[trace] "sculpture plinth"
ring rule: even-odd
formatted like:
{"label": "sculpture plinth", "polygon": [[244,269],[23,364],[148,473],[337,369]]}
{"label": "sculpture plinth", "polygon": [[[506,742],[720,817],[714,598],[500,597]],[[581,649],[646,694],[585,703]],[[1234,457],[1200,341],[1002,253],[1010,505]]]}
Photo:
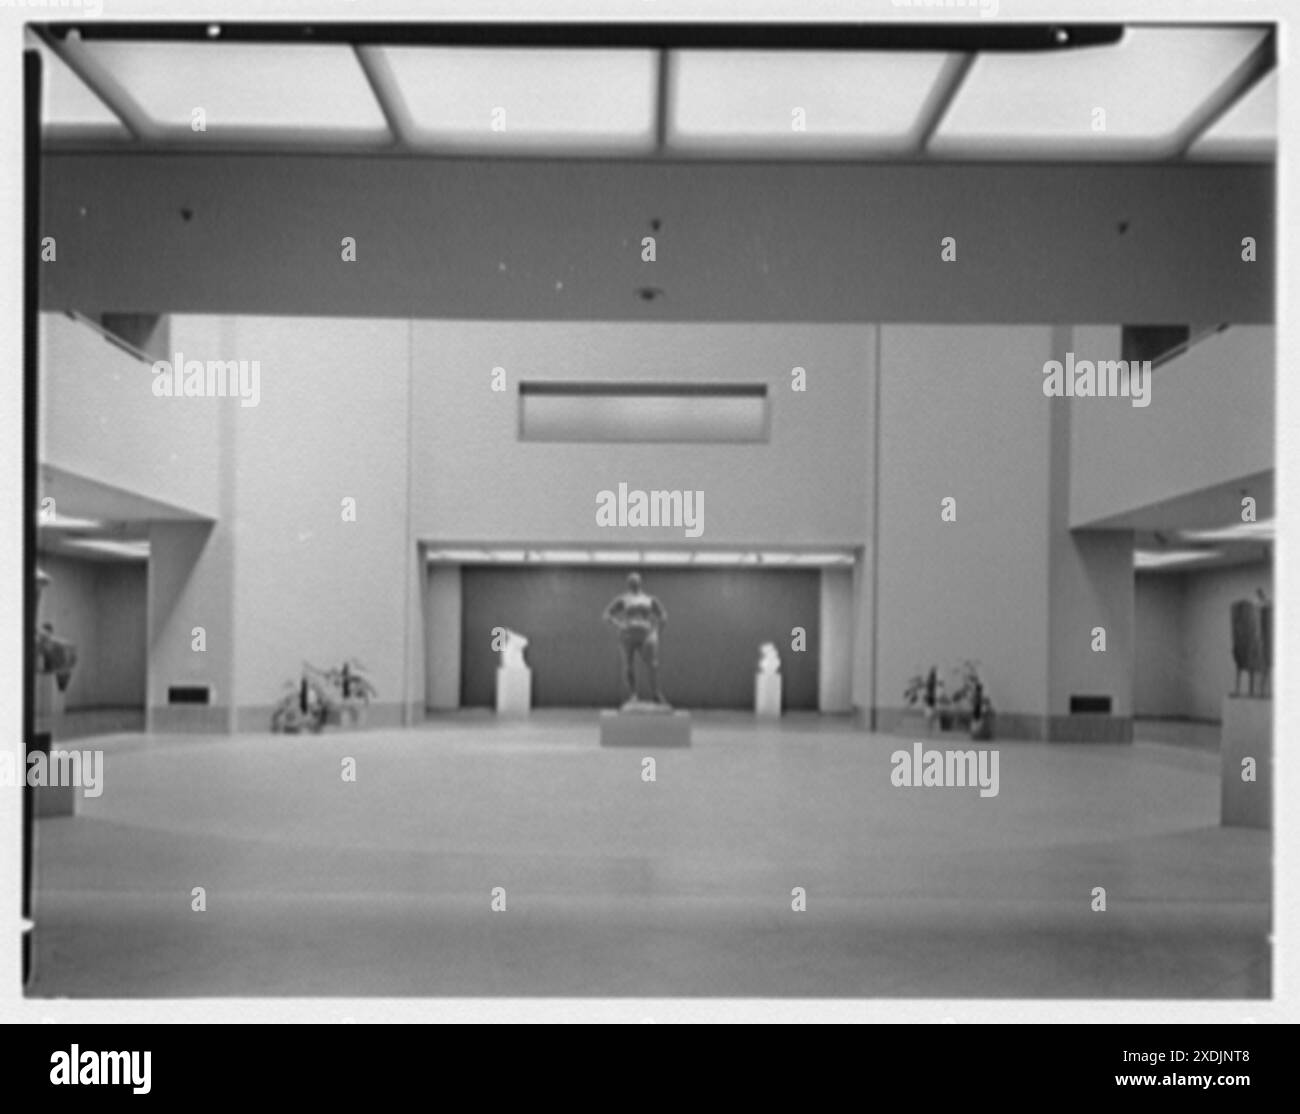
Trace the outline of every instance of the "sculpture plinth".
{"label": "sculpture plinth", "polygon": [[525,715],[531,710],[531,669],[526,666],[499,666],[497,671],[496,686],[496,712],[500,715]]}
{"label": "sculpture plinth", "polygon": [[1228,696],[1222,702],[1220,759],[1221,767],[1221,825],[1267,829],[1272,827],[1272,769],[1273,763],[1272,700],[1267,698]]}
{"label": "sculpture plinth", "polygon": [[646,708],[638,708],[602,711],[600,717],[600,746],[629,747],[645,750],[688,747],[691,743],[691,718],[688,712],[672,709],[662,705],[650,705]]}
{"label": "sculpture plinth", "polygon": [[760,718],[779,718],[782,713],[782,676],[778,673],[760,673],[755,674],[755,714]]}

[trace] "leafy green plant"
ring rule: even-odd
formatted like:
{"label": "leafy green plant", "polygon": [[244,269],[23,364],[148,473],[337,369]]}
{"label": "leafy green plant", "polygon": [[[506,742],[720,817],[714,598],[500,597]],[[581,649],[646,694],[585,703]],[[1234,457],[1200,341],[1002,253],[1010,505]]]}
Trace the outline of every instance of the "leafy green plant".
{"label": "leafy green plant", "polygon": [[908,680],[904,693],[904,701],[909,708],[919,705],[926,708],[935,708],[943,695],[943,684],[936,667],[931,666],[927,672],[917,672]]}
{"label": "leafy green plant", "polygon": [[987,687],[979,671],[979,663],[967,659],[957,671],[958,683],[952,698],[959,711],[960,722],[968,726],[971,737],[977,739],[991,738],[994,711]]}
{"label": "leafy green plant", "polygon": [[355,700],[365,704],[377,695],[377,690],[367,675],[365,666],[355,659],[349,659],[339,667],[325,671],[324,676],[335,686],[343,700]]}
{"label": "leafy green plant", "polygon": [[919,707],[923,712],[927,721],[932,723],[937,717],[939,728],[944,729],[950,726],[952,715],[951,704],[942,679],[936,666],[931,666],[928,671],[915,673],[908,681],[904,691],[905,705],[910,708]]}
{"label": "leafy green plant", "polygon": [[287,682],[279,702],[272,712],[271,728],[274,732],[297,733],[304,731],[318,733],[329,723],[355,723],[359,721],[363,709],[378,692],[360,662],[350,658],[338,667],[322,670],[305,661],[299,680]]}

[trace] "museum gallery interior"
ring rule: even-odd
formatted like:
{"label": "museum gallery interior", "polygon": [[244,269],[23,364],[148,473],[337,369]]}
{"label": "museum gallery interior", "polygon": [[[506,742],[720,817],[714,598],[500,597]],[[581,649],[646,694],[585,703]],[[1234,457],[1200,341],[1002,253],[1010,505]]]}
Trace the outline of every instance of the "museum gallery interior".
{"label": "museum gallery interior", "polygon": [[897,33],[873,26],[525,28],[31,25],[25,54],[39,118],[33,475],[30,995],[45,997],[357,996],[1266,998],[1270,992],[1274,411],[1275,48],[1268,26],[1044,26],[947,23]]}

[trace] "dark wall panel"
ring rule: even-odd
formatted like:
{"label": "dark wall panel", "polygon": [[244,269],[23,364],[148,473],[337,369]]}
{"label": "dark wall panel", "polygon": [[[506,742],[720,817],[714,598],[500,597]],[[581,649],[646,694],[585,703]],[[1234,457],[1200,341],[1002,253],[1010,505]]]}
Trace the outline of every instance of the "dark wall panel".
{"label": "dark wall panel", "polygon": [[[587,159],[465,159],[258,155],[67,153],[44,157],[41,235],[57,238],[60,264],[40,268],[42,309],[61,310],[458,319],[887,322],[1271,322],[1274,318],[1274,165],[1177,163],[1013,164]],[[624,242],[653,215],[665,229],[652,280],[667,296],[648,302],[636,297],[651,271]],[[938,265],[940,238],[959,226],[961,264]],[[341,267],[336,227],[357,238],[361,262]],[[1258,239],[1260,264],[1242,266],[1239,241],[1247,232]],[[177,213],[182,201],[195,217],[187,222]]]}
{"label": "dark wall panel", "polygon": [[[815,710],[818,696],[818,637],[820,574],[817,570],[703,569],[649,569],[643,573],[646,590],[662,599],[670,620],[661,638],[661,682],[667,699],[681,707],[753,709],[753,678],[760,642],[775,641],[781,654],[786,708]],[[534,707],[614,706],[621,701],[620,660],[615,632],[600,621],[605,605],[623,589],[627,569],[555,566],[534,568],[465,567],[463,575],[461,703],[465,706],[493,706],[498,655],[490,648],[494,626],[515,628],[531,640],[525,657],[533,670]],[[807,630],[807,649],[800,654],[790,651],[791,629],[798,625]]]}

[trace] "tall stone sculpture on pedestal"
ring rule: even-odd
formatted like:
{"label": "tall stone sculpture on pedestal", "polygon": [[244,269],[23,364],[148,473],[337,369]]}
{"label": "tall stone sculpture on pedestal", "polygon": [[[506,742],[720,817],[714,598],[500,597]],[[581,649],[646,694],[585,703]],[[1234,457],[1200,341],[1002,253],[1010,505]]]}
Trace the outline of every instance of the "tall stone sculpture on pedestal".
{"label": "tall stone sculpture on pedestal", "polygon": [[[1272,604],[1261,588],[1254,600],[1244,599],[1231,603],[1232,652],[1235,666],[1234,692],[1223,699],[1220,736],[1221,825],[1270,829],[1272,821],[1272,770],[1273,736],[1270,692]],[[1241,672],[1248,673],[1249,693],[1240,693]]]}
{"label": "tall stone sculpture on pedestal", "polygon": [[[602,746],[625,746],[649,749],[690,746],[690,715],[682,710],[675,711],[668,703],[659,685],[659,637],[668,619],[666,610],[658,599],[644,591],[640,575],[632,572],[627,579],[627,588],[606,607],[603,617],[618,633],[626,700],[618,711],[603,711],[600,718],[600,741]],[[645,701],[638,697],[636,666],[638,656],[646,668],[653,700]]]}
{"label": "tall stone sculpture on pedestal", "polygon": [[[37,675],[37,702],[39,714],[50,714],[53,708],[43,706],[50,701],[49,688],[60,695],[66,692],[78,659],[75,643],[55,637],[51,623],[43,623],[36,630],[35,671]],[[36,573],[38,607],[43,590],[52,578],[39,568]],[[41,679],[53,677],[53,684]]]}
{"label": "tall stone sculpture on pedestal", "polygon": [[1259,611],[1260,637],[1260,653],[1261,695],[1271,697],[1271,679],[1272,607],[1271,602],[1263,589],[1257,589],[1256,594]]}
{"label": "tall stone sculpture on pedestal", "polygon": [[1249,696],[1266,694],[1271,660],[1271,607],[1261,590],[1258,595],[1262,603],[1246,599],[1233,602],[1230,609],[1232,637],[1232,651],[1235,667],[1234,696],[1240,695],[1240,679],[1243,672],[1247,674]]}
{"label": "tall stone sculpture on pedestal", "polygon": [[[49,754],[53,736],[60,730],[67,690],[77,661],[76,644],[54,636],[52,624],[47,622],[39,625],[35,632],[34,677],[35,686],[33,706],[36,731],[28,750]],[[69,816],[75,813],[77,789],[70,785],[43,785],[29,789],[28,806],[34,816]],[[38,610],[43,591],[52,579],[42,569],[36,569],[36,577]]]}
{"label": "tall stone sculpture on pedestal", "polygon": [[639,700],[635,664],[638,655],[646,667],[653,702],[648,707],[654,710],[671,710],[659,686],[659,634],[667,622],[667,613],[660,601],[643,590],[641,576],[634,572],[627,577],[627,590],[615,598],[605,609],[603,619],[614,626],[618,632],[624,670],[625,696],[624,710],[641,710],[649,703]]}

